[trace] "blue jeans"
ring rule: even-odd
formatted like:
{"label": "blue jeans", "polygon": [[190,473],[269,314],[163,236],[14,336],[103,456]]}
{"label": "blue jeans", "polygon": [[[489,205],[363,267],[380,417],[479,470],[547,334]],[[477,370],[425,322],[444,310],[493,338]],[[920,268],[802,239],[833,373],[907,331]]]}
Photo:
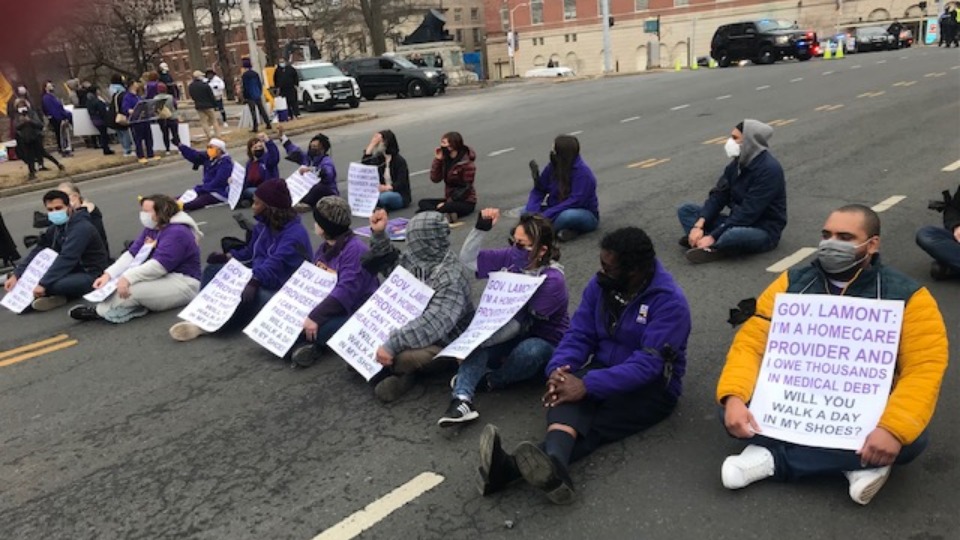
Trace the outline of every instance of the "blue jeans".
{"label": "blue jeans", "polygon": [[950,270],[960,273],[960,244],[956,240],[953,233],[941,227],[927,226],[920,229],[916,235],[916,244],[938,262],[949,267]]}
{"label": "blue jeans", "polygon": [[[239,329],[247,325],[267,303],[277,291],[269,290],[262,287],[257,290],[256,294],[250,301],[241,301],[235,312],[227,322],[221,327],[220,332]],[[223,264],[209,264],[202,270],[201,283],[201,289],[207,285],[223,267]]]}
{"label": "blue jeans", "polygon": [[459,367],[455,387],[452,393],[454,397],[464,397],[472,400],[478,385],[486,374],[490,389],[503,388],[517,382],[528,380],[542,373],[553,353],[554,346],[542,338],[534,337],[518,337],[500,344],[489,347],[477,349],[462,362]]}
{"label": "blue jeans", "polygon": [[554,218],[553,223],[555,231],[559,232],[563,230],[572,230],[581,233],[586,233],[591,232],[597,229],[599,224],[599,219],[590,210],[576,208],[564,210]]}
{"label": "blue jeans", "polygon": [[252,200],[256,191],[257,187],[249,187],[242,190],[241,200]]}
{"label": "blue jeans", "polygon": [[81,272],[69,274],[63,277],[45,287],[47,296],[63,296],[69,298],[78,298],[92,291],[92,286],[94,281],[98,276],[92,276],[89,274]]}
{"label": "blue jeans", "polygon": [[404,204],[402,196],[398,193],[392,191],[380,192],[378,205],[388,211],[398,210],[404,208]]}
{"label": "blue jeans", "polygon": [[[761,229],[752,227],[731,227],[725,231],[715,243],[713,248],[722,252],[746,254],[760,253],[772,250],[777,246],[777,242],[766,232]],[[702,207],[698,205],[688,203],[681,205],[678,209],[678,217],[684,232],[688,235],[696,222],[699,218]],[[720,215],[714,222],[710,222],[705,225],[705,234],[709,233],[710,229],[722,225],[728,216]]]}
{"label": "blue jeans", "polygon": [[129,154],[133,152],[133,143],[132,136],[128,128],[125,128],[117,130],[117,136],[120,143],[125,153]]}

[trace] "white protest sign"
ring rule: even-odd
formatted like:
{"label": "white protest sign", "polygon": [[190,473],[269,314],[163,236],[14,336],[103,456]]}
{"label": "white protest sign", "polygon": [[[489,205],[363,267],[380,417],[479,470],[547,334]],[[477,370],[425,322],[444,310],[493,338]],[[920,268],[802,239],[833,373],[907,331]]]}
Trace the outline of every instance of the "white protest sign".
{"label": "white protest sign", "polygon": [[15,313],[22,313],[34,300],[33,292],[58,255],[54,250],[47,248],[39,252],[31,261],[13,288],[0,300],[0,304]]}
{"label": "white protest sign", "polygon": [[354,216],[370,218],[379,201],[379,189],[380,185],[378,167],[356,163],[350,163],[348,171],[348,202]]}
{"label": "white protest sign", "polygon": [[215,276],[199,293],[178,315],[182,319],[195,324],[207,332],[214,332],[222,327],[231,317],[241,302],[241,293],[252,277],[252,270],[231,258]]}
{"label": "white protest sign", "polygon": [[489,280],[482,295],[479,305],[469,326],[460,336],[441,351],[436,357],[442,357],[464,359],[511,320],[530,299],[545,280],[547,276],[532,276],[508,272],[494,272],[489,274]]}
{"label": "white protest sign", "polygon": [[246,335],[275,355],[282,357],[290,350],[303,330],[303,324],[309,313],[327,297],[336,285],[338,274],[318,268],[314,264],[305,261],[263,308],[244,330]]}
{"label": "white protest sign", "polygon": [[298,204],[303,198],[319,181],[319,177],[311,171],[300,175],[299,169],[286,179],[286,183],[291,195],[292,204]]}
{"label": "white protest sign", "polygon": [[410,272],[398,266],[376,291],[327,343],[330,348],[344,359],[368,381],[383,368],[376,360],[376,350],[388,339],[390,332],[405,325],[422,314],[434,294],[432,289],[415,278]]}
{"label": "white protest sign", "polygon": [[241,198],[244,186],[246,172],[245,168],[234,161],[233,170],[229,182],[229,189],[227,201],[229,204],[231,209],[235,209]]}
{"label": "white protest sign", "polygon": [[117,276],[111,276],[111,279],[99,289],[97,289],[83,296],[84,299],[90,302],[101,302],[107,299],[117,289],[117,285],[121,277],[129,270],[137,267],[144,263],[152,252],[155,245],[155,241],[150,243],[145,242],[138,251],[136,256],[132,260],[125,268],[121,270]]}
{"label": "white protest sign", "polygon": [[885,408],[894,375],[903,318],[904,303],[899,301],[825,295],[778,294],[760,372],[749,408],[765,436],[806,446],[852,450],[860,450],[865,439],[876,427]]}
{"label": "white protest sign", "polygon": [[195,190],[191,188],[185,191],[178,199],[179,202],[185,204],[189,203],[197,199],[198,195]]}

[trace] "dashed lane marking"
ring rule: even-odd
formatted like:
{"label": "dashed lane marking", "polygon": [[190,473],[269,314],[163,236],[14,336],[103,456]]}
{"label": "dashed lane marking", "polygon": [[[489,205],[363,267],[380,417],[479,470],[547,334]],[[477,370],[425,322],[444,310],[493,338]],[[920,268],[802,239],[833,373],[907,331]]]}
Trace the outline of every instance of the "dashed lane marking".
{"label": "dashed lane marking", "polygon": [[907,198],[905,197],[907,196],[898,195],[892,196],[877,204],[872,207],[873,210],[878,213],[884,212],[903,200]]}
{"label": "dashed lane marking", "polygon": [[657,161],[657,158],[650,158],[645,160],[627,165],[627,168],[637,168],[650,163]]}
{"label": "dashed lane marking", "polygon": [[946,72],[931,72],[933,73],[928,73],[923,76],[926,78],[938,78],[946,75]]}
{"label": "dashed lane marking", "polygon": [[822,105],[814,110],[823,112],[827,111],[834,111],[844,107],[846,105],[840,104],[835,104],[831,105],[830,104],[826,105]]}
{"label": "dashed lane marking", "polygon": [[941,170],[944,172],[953,172],[959,170],[960,170],[960,160],[959,160],[949,165],[948,165]]}
{"label": "dashed lane marking", "polygon": [[787,270],[796,264],[802,261],[811,255],[817,252],[817,248],[805,247],[799,249],[794,253],[784,258],[765,269],[767,272],[776,273],[781,273]]}
{"label": "dashed lane marking", "polygon": [[918,82],[916,81],[900,81],[891,85],[894,87],[909,87],[916,84]]}
{"label": "dashed lane marking", "polygon": [[854,65],[849,68],[851,69],[860,69],[863,67],[860,65]]}
{"label": "dashed lane marking", "polygon": [[440,484],[445,480],[443,476],[430,472],[424,472],[377,500],[314,537],[313,540],[349,540],[358,536],[375,525],[394,512]]}
{"label": "dashed lane marking", "polygon": [[833,71],[826,71],[822,73],[823,76],[827,76],[836,73]]}
{"label": "dashed lane marking", "polygon": [[783,127],[791,124],[797,121],[797,118],[793,118],[791,119],[777,119],[766,123],[769,125],[775,127]]}
{"label": "dashed lane marking", "polygon": [[872,98],[881,96],[885,94],[887,92],[883,91],[878,91],[876,92],[866,92],[857,96],[859,98]]}
{"label": "dashed lane marking", "polygon": [[670,110],[672,111],[676,111],[688,108],[691,105],[687,104],[682,104],[684,105],[679,105],[671,108]]}
{"label": "dashed lane marking", "polygon": [[803,81],[804,79],[803,77],[800,77],[792,79],[791,80],[790,82],[793,83]]}
{"label": "dashed lane marking", "polygon": [[626,118],[620,120],[620,123],[623,124],[635,121],[641,118],[639,117],[641,116],[635,116]]}
{"label": "dashed lane marking", "polygon": [[756,87],[757,92],[758,91],[760,91],[768,89],[772,86],[768,85],[763,85]]}
{"label": "dashed lane marking", "polygon": [[410,176],[416,176],[429,173],[430,171],[430,169],[423,169],[425,170],[421,170],[414,172],[410,173]]}
{"label": "dashed lane marking", "polygon": [[494,151],[489,153],[487,157],[494,157],[511,152],[515,150],[515,147],[509,147],[511,148],[506,148]]}
{"label": "dashed lane marking", "polygon": [[732,95],[727,94],[729,95],[725,95],[719,96],[715,99],[717,100],[724,100],[732,98]]}
{"label": "dashed lane marking", "polygon": [[639,166],[639,168],[645,169],[650,168],[664,164],[672,160],[669,158],[664,158]]}
{"label": "dashed lane marking", "polygon": [[887,60],[879,60],[875,63],[879,64],[883,64],[887,63]]}
{"label": "dashed lane marking", "polygon": [[582,134],[583,132],[582,130],[579,130],[575,131],[568,133],[569,136],[576,136]]}
{"label": "dashed lane marking", "polygon": [[0,352],[0,367],[11,365],[40,356],[74,346],[79,342],[74,339],[69,339],[68,334],[61,334],[56,336],[12,349],[6,351]]}
{"label": "dashed lane marking", "polygon": [[725,142],[729,137],[727,136],[720,136],[722,137],[717,137],[703,142],[702,144],[707,145],[715,145],[724,144]]}

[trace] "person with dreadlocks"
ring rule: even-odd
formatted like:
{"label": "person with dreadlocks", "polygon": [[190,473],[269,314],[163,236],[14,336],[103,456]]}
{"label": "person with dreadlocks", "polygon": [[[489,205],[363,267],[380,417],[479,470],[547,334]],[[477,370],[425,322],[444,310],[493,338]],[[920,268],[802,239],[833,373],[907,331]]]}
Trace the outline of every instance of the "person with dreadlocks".
{"label": "person with dreadlocks", "polygon": [[287,153],[287,159],[300,165],[299,171],[302,175],[311,171],[320,179],[294,208],[300,213],[310,212],[323,197],[340,195],[337,185],[337,172],[333,159],[329,154],[332,147],[330,139],[322,133],[318,133],[309,142],[307,152],[303,152],[301,148],[292,142],[285,134],[282,125],[278,127],[282,143]]}
{"label": "person with dreadlocks", "polygon": [[577,138],[569,135],[560,135],[555,138],[554,146],[550,153],[550,162],[539,175],[531,192],[525,209],[526,213],[541,213],[551,221],[560,241],[569,241],[582,234],[597,230],[599,223],[599,217],[597,191],[597,180],[592,171],[580,155],[580,145]]}
{"label": "person with dreadlocks", "polygon": [[560,255],[553,227],[549,219],[537,214],[524,215],[513,229],[510,239],[510,248],[480,250],[483,239],[501,217],[499,209],[484,209],[478,216],[476,227],[469,234],[461,250],[461,261],[481,279],[487,279],[492,272],[503,271],[546,277],[534,295],[514,319],[461,362],[452,382],[452,399],[446,412],[438,421],[439,427],[448,427],[476,420],[480,416],[472,403],[476,391],[500,389],[515,383],[532,379],[542,372],[569,325],[568,308],[569,297],[563,270],[558,262]]}
{"label": "person with dreadlocks", "polygon": [[683,291],[657,259],[650,237],[640,228],[628,227],[606,234],[600,245],[601,270],[587,285],[571,323],[546,368],[547,382],[542,404],[547,408],[547,433],[541,445],[522,441],[511,455],[503,450],[497,428],[491,424],[485,427],[480,440],[480,488],[484,495],[500,490],[520,479],[541,490],[556,504],[568,504],[575,499],[574,485],[567,471],[570,463],[588,455],[601,446],[624,438],[651,427],[670,416],[682,392],[682,379],[685,373],[687,342],[691,328],[690,310]]}

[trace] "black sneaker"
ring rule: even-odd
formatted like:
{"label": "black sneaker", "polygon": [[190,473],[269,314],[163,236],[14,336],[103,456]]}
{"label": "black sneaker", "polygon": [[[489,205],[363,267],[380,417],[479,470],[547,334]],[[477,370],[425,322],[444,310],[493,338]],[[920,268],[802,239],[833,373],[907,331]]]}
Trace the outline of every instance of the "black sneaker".
{"label": "black sneaker", "polygon": [[457,424],[464,424],[475,420],[479,418],[479,414],[470,402],[455,397],[451,402],[443,417],[438,420],[438,427],[451,427]]}
{"label": "black sneaker", "polygon": [[551,502],[560,505],[571,504],[575,499],[575,490],[565,467],[554,458],[548,455],[535,444],[528,442],[521,442],[514,452],[518,469],[526,482],[532,486],[543,491]]}
{"label": "black sneaker", "polygon": [[678,244],[682,247],[686,249],[690,249],[691,247],[689,243],[689,236],[685,235],[679,238]]}
{"label": "black sneaker", "polygon": [[714,262],[722,259],[725,257],[724,253],[716,249],[710,248],[692,248],[686,252],[685,256],[688,261],[693,264],[704,264]]}
{"label": "black sneaker", "polygon": [[80,321],[89,321],[100,320],[102,319],[96,311],[95,307],[88,305],[78,305],[71,308],[68,313],[71,318]]}
{"label": "black sneaker", "polygon": [[514,457],[503,450],[500,437],[496,426],[488,424],[484,427],[480,440],[480,453],[479,480],[478,487],[481,495],[486,496],[500,491],[522,479],[521,475]]}
{"label": "black sneaker", "polygon": [[320,356],[316,351],[313,345],[303,345],[294,350],[290,358],[292,363],[297,366],[305,368],[314,365]]}
{"label": "black sneaker", "polygon": [[930,272],[930,276],[935,280],[939,281],[949,279],[955,276],[955,274],[949,266],[940,263],[936,261],[931,263]]}
{"label": "black sneaker", "polygon": [[565,229],[556,234],[559,241],[564,242],[568,242],[575,239],[580,235],[577,231],[570,229]]}

